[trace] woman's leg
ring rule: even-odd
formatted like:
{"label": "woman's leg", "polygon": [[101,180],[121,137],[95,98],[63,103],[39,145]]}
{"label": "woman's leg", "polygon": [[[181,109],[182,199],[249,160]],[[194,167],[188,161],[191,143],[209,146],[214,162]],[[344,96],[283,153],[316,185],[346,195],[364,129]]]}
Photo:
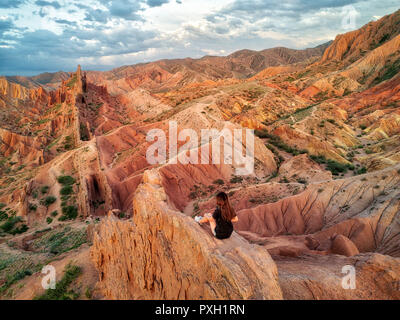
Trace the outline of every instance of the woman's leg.
{"label": "woman's leg", "polygon": [[213,218],[211,214],[206,214],[205,217],[207,218],[210,225],[211,230],[215,237],[216,234],[215,231],[216,226],[216,222],[214,218]]}
{"label": "woman's leg", "polygon": [[213,232],[214,236],[216,236],[215,230],[216,226],[216,222],[215,222],[214,218],[211,217],[209,220],[210,227],[212,232]]}

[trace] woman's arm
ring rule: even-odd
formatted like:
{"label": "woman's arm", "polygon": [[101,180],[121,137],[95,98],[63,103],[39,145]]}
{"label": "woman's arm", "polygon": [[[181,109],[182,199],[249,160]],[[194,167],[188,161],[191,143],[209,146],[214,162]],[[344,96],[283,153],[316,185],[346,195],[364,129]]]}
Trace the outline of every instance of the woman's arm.
{"label": "woman's arm", "polygon": [[206,223],[210,221],[210,217],[211,219],[212,217],[211,213],[206,213],[203,218],[198,222],[201,224]]}

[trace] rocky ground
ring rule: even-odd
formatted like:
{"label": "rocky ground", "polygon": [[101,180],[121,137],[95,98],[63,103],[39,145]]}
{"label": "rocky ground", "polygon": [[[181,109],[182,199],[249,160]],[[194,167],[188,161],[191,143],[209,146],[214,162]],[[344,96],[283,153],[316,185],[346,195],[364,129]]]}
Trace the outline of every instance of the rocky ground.
{"label": "rocky ground", "polygon": [[[30,78],[0,78],[0,298],[5,299],[161,299],[400,299],[400,293],[400,34],[400,11],[337,38],[331,43],[304,51],[278,48],[257,52],[244,50],[225,57],[206,57],[201,59],[167,60],[141,65],[124,67],[107,72],[84,72],[48,74]],[[255,129],[255,172],[247,176],[236,175],[237,164],[171,164],[151,165],[146,161],[147,133],[153,128],[163,129],[168,134],[170,121],[176,121],[180,130],[191,128],[198,133],[207,128],[232,131],[237,128]],[[232,239],[221,241],[213,238],[208,228],[195,223],[192,217],[215,208],[214,194],[220,191],[228,192],[239,219]],[[41,268],[49,263],[57,269],[58,293],[43,290]],[[342,288],[344,266],[354,266],[356,273],[356,290]]]}

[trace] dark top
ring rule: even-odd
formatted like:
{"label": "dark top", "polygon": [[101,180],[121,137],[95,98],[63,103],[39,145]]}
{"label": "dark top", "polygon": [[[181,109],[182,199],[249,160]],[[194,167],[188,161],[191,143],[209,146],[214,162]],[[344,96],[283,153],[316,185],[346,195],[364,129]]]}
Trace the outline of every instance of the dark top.
{"label": "dark top", "polygon": [[233,231],[233,225],[231,221],[227,221],[222,217],[222,213],[219,207],[217,207],[213,213],[213,217],[216,222],[216,229],[215,227],[216,238],[221,239],[225,239],[230,237]]}

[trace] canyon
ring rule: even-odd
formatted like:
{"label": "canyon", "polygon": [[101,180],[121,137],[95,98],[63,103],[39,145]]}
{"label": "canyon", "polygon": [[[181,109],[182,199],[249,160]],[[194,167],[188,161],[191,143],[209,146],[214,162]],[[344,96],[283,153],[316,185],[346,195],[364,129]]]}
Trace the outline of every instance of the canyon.
{"label": "canyon", "polygon": [[[80,269],[63,298],[86,299],[400,299],[400,10],[353,31],[339,35],[333,41],[311,49],[299,50],[276,48],[260,51],[242,50],[225,57],[166,60],[121,67],[110,71],[84,71],[79,65],[75,72],[48,73],[32,77],[0,77],[0,299],[33,299],[47,296],[41,284],[43,266],[49,264],[55,267],[58,281],[74,266]],[[179,132],[189,128],[200,136],[203,129],[225,130],[254,129],[254,173],[237,175],[238,164],[149,163],[145,156],[150,144],[146,136],[153,129],[163,130],[168,138],[171,120],[177,123]],[[195,223],[194,216],[214,211],[216,192],[227,192],[238,217],[232,237],[223,241],[214,238],[209,227]],[[355,289],[345,288],[342,281],[349,266],[355,269]]]}

